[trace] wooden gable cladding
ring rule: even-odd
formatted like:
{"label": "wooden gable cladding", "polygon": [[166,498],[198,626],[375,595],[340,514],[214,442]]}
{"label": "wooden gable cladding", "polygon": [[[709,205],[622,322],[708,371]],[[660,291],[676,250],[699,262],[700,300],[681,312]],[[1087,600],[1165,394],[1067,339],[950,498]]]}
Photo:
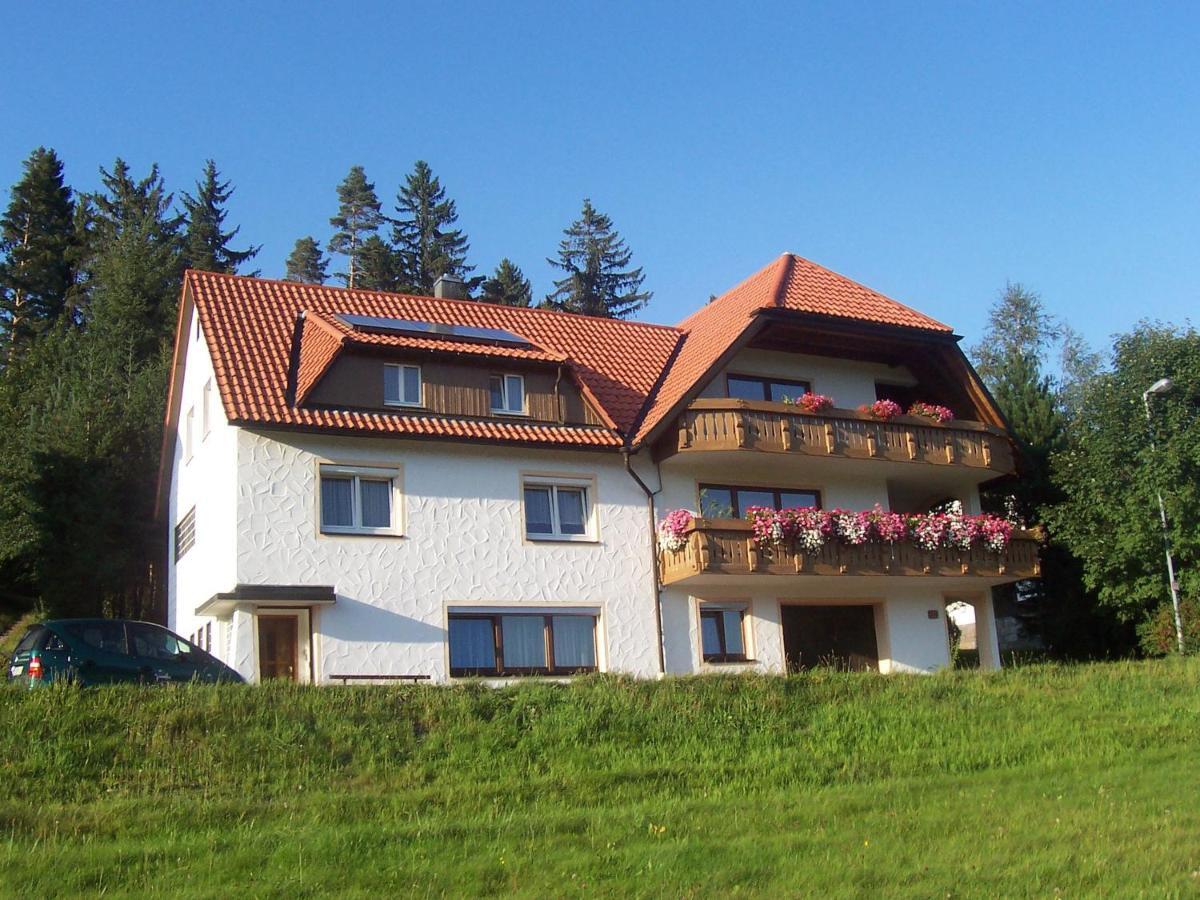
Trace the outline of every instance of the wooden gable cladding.
{"label": "wooden gable cladding", "polygon": [[[384,353],[347,349],[331,366],[325,375],[308,394],[305,405],[314,407],[422,412],[458,418],[498,418],[605,427],[605,423],[585,399],[564,366],[534,365],[506,360],[474,360],[468,363],[433,355]],[[423,388],[423,407],[388,407],[384,402],[384,365],[415,365],[421,368]],[[528,416],[517,417],[493,413],[491,409],[490,377],[505,374],[521,375],[524,380]]]}

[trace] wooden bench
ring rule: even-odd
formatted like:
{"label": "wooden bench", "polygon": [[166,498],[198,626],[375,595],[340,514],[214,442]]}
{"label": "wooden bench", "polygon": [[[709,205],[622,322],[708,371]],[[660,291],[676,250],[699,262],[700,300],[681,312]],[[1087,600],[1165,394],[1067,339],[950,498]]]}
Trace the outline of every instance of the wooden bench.
{"label": "wooden bench", "polygon": [[432,676],[425,674],[379,675],[333,674],[328,677],[334,681],[339,681],[344,685],[354,682],[384,682],[391,681],[416,683],[430,680]]}

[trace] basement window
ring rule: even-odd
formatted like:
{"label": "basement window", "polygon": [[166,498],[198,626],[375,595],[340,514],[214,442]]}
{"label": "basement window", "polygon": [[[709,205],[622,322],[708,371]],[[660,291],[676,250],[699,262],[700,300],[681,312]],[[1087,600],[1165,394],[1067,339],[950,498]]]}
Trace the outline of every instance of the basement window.
{"label": "basement window", "polygon": [[523,376],[506,374],[490,376],[490,396],[491,412],[506,415],[526,415],[524,382]]}
{"label": "basement window", "polygon": [[399,533],[396,499],[400,473],[396,470],[327,465],[320,467],[320,528],[322,533],[337,534],[393,535]]}
{"label": "basement window", "polygon": [[578,612],[549,614],[497,611],[493,613],[451,613],[448,618],[450,669],[451,676],[569,675],[597,671],[596,618],[595,614]]}
{"label": "basement window", "polygon": [[744,622],[746,609],[744,605],[716,606],[707,604],[700,608],[701,642],[703,662],[714,663],[743,662],[748,660],[746,649]]}
{"label": "basement window", "polygon": [[384,403],[390,406],[420,406],[422,402],[422,380],[420,367],[413,365],[384,365]]}

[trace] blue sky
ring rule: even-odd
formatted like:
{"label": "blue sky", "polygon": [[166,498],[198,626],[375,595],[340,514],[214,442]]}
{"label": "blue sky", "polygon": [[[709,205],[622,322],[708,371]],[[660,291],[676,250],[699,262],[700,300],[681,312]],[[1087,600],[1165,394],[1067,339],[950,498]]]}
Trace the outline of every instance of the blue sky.
{"label": "blue sky", "polygon": [[336,185],[352,164],[363,164],[387,207],[415,159],[426,158],[454,197],[481,273],[509,255],[545,294],[553,272],[545,263],[585,195],[615,220],[656,296],[642,318],[671,323],[788,249],[842,272],[951,324],[972,343],[982,332],[988,306],[1010,278],[1040,290],[1048,306],[1099,346],[1144,317],[1180,322],[1195,314],[1200,289],[1200,5],[1012,3],[618,4],[10,3],[0,8],[0,42],[7,76],[0,97],[0,185],[12,184],[28,151],[41,143],[58,149],[78,190],[95,188],[98,168],[123,155],[139,174],[157,160],[172,189],[189,189],[209,156],[238,187],[230,213],[246,240],[265,245],[256,265],[274,277],[298,235],[328,236]]}

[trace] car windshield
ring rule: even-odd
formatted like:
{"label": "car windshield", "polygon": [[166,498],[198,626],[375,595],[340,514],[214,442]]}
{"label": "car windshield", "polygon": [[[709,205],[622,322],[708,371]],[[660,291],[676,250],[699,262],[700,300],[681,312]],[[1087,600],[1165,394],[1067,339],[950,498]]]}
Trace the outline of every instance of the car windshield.
{"label": "car windshield", "polygon": [[129,629],[134,655],[162,661],[175,661],[188,654],[192,650],[189,645],[166,630],[149,624],[131,623]]}

